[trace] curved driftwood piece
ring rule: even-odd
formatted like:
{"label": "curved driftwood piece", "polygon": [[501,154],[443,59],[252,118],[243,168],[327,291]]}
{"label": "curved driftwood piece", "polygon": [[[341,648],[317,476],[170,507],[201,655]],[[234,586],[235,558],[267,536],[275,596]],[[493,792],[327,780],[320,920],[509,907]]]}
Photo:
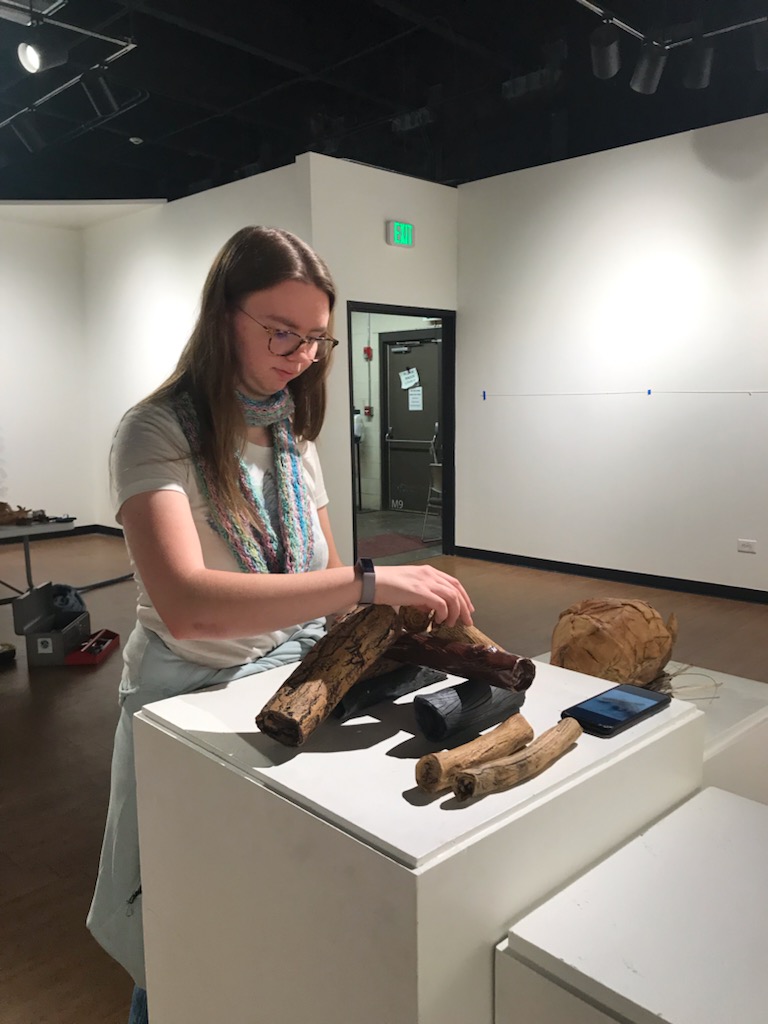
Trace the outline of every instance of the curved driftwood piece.
{"label": "curved driftwood piece", "polygon": [[574,719],[564,718],[556,725],[543,733],[521,751],[508,757],[483,764],[479,767],[455,772],[452,789],[458,801],[506,789],[536,775],[551,765],[575,743],[584,730]]}
{"label": "curved driftwood piece", "polygon": [[433,742],[443,742],[453,736],[472,731],[479,732],[515,713],[524,702],[525,693],[521,691],[512,691],[493,686],[476,678],[427,694],[419,694],[414,698],[413,709],[417,724],[426,738]]}
{"label": "curved driftwood piece", "polygon": [[533,730],[521,713],[515,713],[495,728],[474,740],[453,749],[423,756],[417,762],[415,770],[416,782],[421,789],[429,793],[438,793],[452,788],[453,776],[457,771],[475,767],[485,762],[509,756],[522,748],[533,739]]}
{"label": "curved driftwood piece", "polygon": [[400,620],[397,612],[392,607],[381,605],[367,605],[340,619],[329,632],[308,654],[262,709],[256,719],[256,724],[263,733],[288,746],[301,746],[321,722],[327,718],[341,699],[373,663],[398,633]]}
{"label": "curved driftwood piece", "polygon": [[474,680],[480,680],[497,687],[519,691],[527,689],[533,681],[536,669],[532,661],[493,647],[452,642],[445,643],[431,633],[415,635],[405,635],[396,640],[386,653],[387,658],[410,664],[419,664],[440,669],[449,673]]}
{"label": "curved driftwood piece", "polygon": [[407,666],[392,661],[393,670],[373,678],[367,676],[356,683],[341,700],[333,712],[333,717],[343,722],[361,713],[367,708],[399,697],[445,679],[446,675],[441,671],[420,666]]}

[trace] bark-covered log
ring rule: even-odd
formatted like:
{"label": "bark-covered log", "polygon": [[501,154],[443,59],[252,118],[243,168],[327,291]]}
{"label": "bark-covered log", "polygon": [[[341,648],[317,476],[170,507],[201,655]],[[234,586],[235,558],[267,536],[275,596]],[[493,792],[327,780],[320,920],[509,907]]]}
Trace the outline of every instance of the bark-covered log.
{"label": "bark-covered log", "polygon": [[368,605],[340,619],[331,630],[308,654],[262,709],[255,721],[261,731],[287,746],[298,746],[304,743],[318,725],[327,718],[341,699],[400,631],[400,618],[392,607],[381,605]]}
{"label": "bark-covered log", "polygon": [[508,788],[536,775],[551,765],[574,744],[582,733],[582,728],[575,719],[564,718],[557,725],[543,733],[522,750],[508,757],[482,764],[478,767],[456,772],[453,781],[453,793],[459,801]]}
{"label": "bark-covered log", "polygon": [[433,637],[443,643],[455,642],[472,645],[477,645],[501,651],[505,650],[475,626],[467,626],[459,622],[452,626],[447,626],[443,624],[433,625],[430,632]]}
{"label": "bark-covered log", "polygon": [[417,762],[415,770],[416,782],[421,789],[429,793],[439,793],[452,788],[454,774],[458,771],[476,767],[485,762],[509,756],[522,748],[533,739],[533,730],[521,713],[514,713],[495,728],[481,736],[454,749],[425,755]]}
{"label": "bark-covered log", "polygon": [[418,694],[412,703],[418,727],[429,741],[442,743],[452,737],[473,731],[478,732],[495,724],[517,711],[525,700],[525,692],[506,690],[476,679],[471,679],[429,694]]}
{"label": "bark-covered log", "polygon": [[343,722],[356,715],[361,713],[367,708],[388,700],[393,700],[399,697],[445,679],[446,675],[441,671],[420,666],[408,666],[393,662],[394,670],[372,678],[366,677],[358,681],[341,700],[333,712],[333,717]]}
{"label": "bark-covered log", "polygon": [[454,675],[483,681],[495,686],[518,691],[526,690],[531,684],[535,675],[535,664],[529,659],[520,657],[497,648],[453,642],[444,643],[430,634],[403,635],[392,644],[387,652],[387,657],[404,663],[425,665],[443,670]]}

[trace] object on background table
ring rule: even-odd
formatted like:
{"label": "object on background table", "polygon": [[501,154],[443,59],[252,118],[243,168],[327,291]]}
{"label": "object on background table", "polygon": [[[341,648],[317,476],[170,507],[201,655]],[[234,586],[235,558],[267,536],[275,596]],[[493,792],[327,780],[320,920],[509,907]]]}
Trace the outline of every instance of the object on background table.
{"label": "object on background table", "polygon": [[16,657],[16,649],[13,644],[5,642],[0,642],[0,667],[7,666],[13,663]]}
{"label": "object on background table", "polygon": [[678,624],[673,612],[666,624],[657,610],[645,601],[607,598],[586,600],[572,605],[561,613],[553,632],[550,662],[554,665],[618,683],[649,684],[658,677],[669,660],[678,634]]}
{"label": "object on background table", "polygon": [[14,509],[8,502],[0,502],[0,526],[21,526],[31,524],[39,524],[48,521],[48,518],[43,510],[31,510],[18,506]]}
{"label": "object on background table", "polygon": [[471,741],[453,749],[425,755],[416,763],[415,774],[417,785],[425,792],[436,794],[451,789],[455,773],[484,763],[511,755],[533,740],[533,730],[524,716],[516,711],[512,715],[493,729]]}
{"label": "object on background table", "polygon": [[509,788],[538,774],[550,766],[572,747],[583,731],[579,723],[572,719],[565,718],[539,736],[523,749],[508,757],[484,763],[478,767],[455,772],[452,788],[455,796],[460,801]]}

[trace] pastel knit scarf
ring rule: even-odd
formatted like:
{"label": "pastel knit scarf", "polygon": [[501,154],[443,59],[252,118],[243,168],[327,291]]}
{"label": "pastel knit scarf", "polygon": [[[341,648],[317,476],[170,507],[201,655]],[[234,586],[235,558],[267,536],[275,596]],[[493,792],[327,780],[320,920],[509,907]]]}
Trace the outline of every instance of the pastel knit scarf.
{"label": "pastel knit scarf", "polygon": [[257,400],[237,392],[247,425],[271,427],[278,500],[278,533],[272,524],[261,493],[254,488],[249,470],[238,452],[233,455],[239,464],[239,486],[251,511],[252,524],[243,521],[224,506],[218,495],[209,469],[200,457],[200,430],[198,417],[191,397],[185,391],[174,399],[175,412],[189,445],[191,454],[209,510],[209,524],[228,545],[243,571],[265,573],[293,573],[309,571],[314,552],[311,505],[303,475],[301,455],[292,429],[293,399],[287,389],[263,400]]}

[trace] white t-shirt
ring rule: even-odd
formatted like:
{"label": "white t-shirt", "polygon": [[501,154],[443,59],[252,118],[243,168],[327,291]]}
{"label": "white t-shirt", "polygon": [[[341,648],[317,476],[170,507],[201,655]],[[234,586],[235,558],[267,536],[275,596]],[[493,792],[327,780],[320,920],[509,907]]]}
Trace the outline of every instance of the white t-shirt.
{"label": "white t-shirt", "polygon": [[[208,508],[201,492],[198,473],[189,457],[189,446],[176,418],[168,405],[139,406],[128,412],[117,429],[110,456],[111,494],[117,522],[121,523],[120,510],[127,498],[149,491],[174,490],[184,493],[188,498],[201,546],[205,566],[211,569],[238,572],[242,571],[228,545],[208,523]],[[139,575],[129,547],[129,553],[139,589],[137,616],[140,623],[160,636],[169,648],[181,657],[198,664],[221,668],[239,665],[256,660],[290,638],[298,626],[266,634],[235,639],[181,640],[173,638],[154,607]],[[326,568],[328,560],[328,547],[317,516],[317,509],[326,506],[328,501],[315,444],[303,441],[300,446],[304,476],[310,498],[314,539],[314,554],[310,570]],[[273,448],[247,443],[243,458],[255,490],[261,494],[273,524],[277,521],[277,511]]]}

